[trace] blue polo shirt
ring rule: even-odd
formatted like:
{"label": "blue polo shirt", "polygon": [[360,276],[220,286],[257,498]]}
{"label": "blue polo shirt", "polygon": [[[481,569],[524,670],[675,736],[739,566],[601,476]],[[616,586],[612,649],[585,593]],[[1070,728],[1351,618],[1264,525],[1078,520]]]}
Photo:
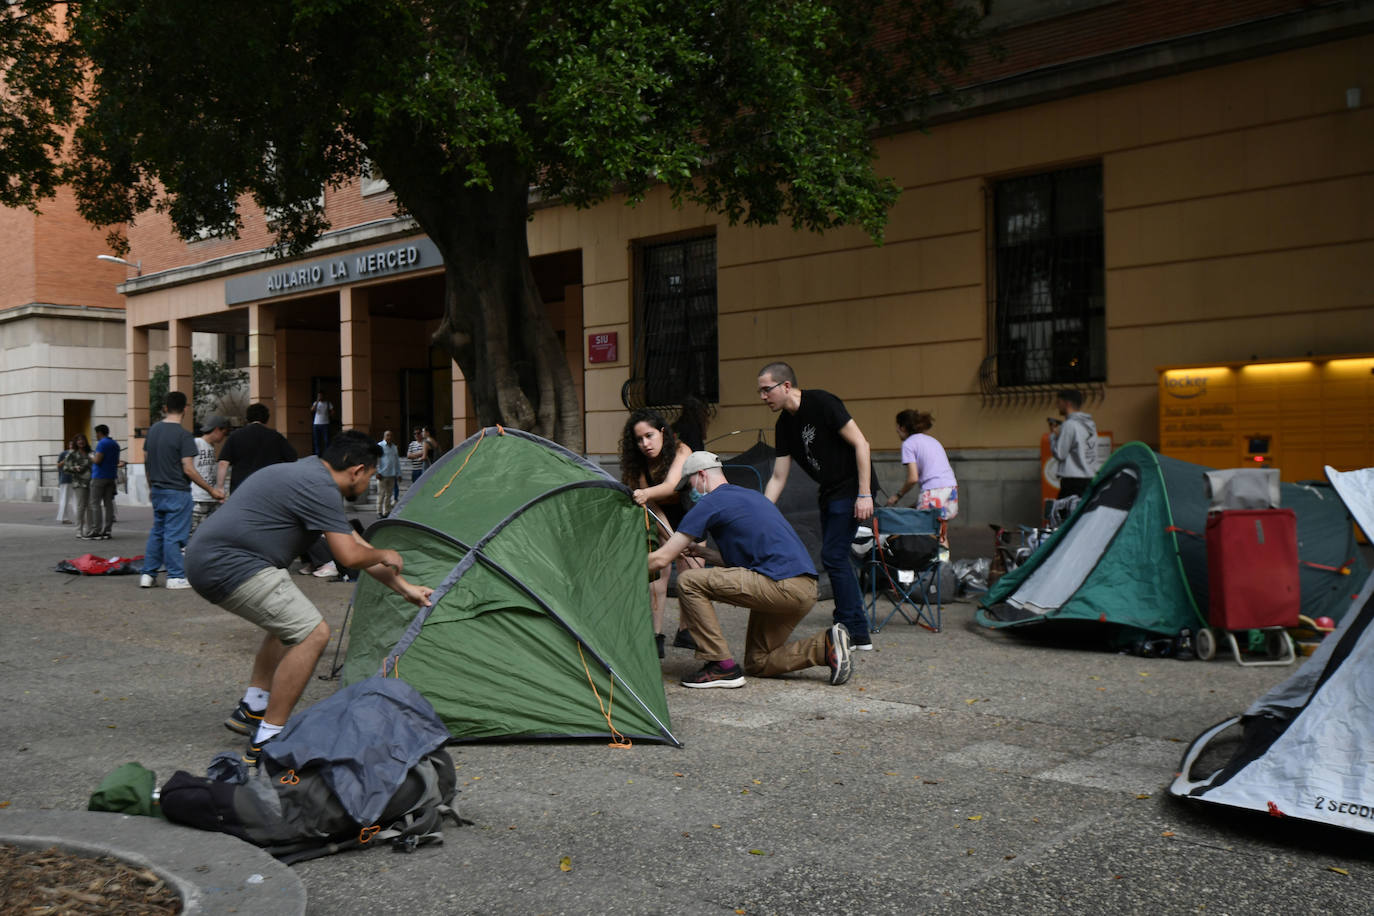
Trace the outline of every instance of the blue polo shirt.
{"label": "blue polo shirt", "polygon": [[107,436],[99,440],[95,447],[96,452],[103,456],[100,463],[92,463],[92,479],[116,479],[121,450],[120,446],[111,438]]}
{"label": "blue polo shirt", "polygon": [[727,566],[747,568],[777,581],[803,575],[816,576],[816,571],[808,553],[795,531],[773,503],[756,491],[725,483],[704,496],[682,519],[677,530],[699,541],[709,533],[714,539]]}

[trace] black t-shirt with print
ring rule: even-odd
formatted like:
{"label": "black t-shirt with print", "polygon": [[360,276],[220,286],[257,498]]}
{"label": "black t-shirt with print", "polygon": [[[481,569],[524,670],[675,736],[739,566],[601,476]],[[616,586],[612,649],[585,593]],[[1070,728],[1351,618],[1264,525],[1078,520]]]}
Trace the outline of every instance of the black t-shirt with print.
{"label": "black t-shirt with print", "polygon": [[818,483],[820,503],[844,498],[855,498],[858,493],[857,465],[854,447],[841,436],[839,430],[852,419],[839,397],[820,389],[803,389],[799,407],[795,414],[781,411],[776,423],[775,436],[778,457],[789,457]]}

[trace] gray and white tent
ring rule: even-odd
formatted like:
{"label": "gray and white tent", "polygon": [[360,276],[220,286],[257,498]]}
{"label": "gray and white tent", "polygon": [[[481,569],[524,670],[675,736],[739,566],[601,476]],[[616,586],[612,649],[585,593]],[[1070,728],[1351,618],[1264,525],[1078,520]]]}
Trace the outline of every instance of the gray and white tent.
{"label": "gray and white tent", "polygon": [[[1326,637],[1315,653],[1290,677],[1254,702],[1243,715],[1225,720],[1201,734],[1190,744],[1170,791],[1174,796],[1235,808],[1297,818],[1374,833],[1374,576],[1372,572],[1363,583],[1351,583],[1359,590],[1337,629]],[[1342,473],[1327,466],[1326,475],[1364,532],[1374,534],[1374,468]]]}

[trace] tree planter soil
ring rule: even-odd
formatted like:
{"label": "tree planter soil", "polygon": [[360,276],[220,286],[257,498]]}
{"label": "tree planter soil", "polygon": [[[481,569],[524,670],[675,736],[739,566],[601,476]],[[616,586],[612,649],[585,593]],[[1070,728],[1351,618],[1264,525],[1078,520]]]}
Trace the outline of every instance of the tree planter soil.
{"label": "tree planter soil", "polygon": [[54,847],[44,850],[28,850],[7,844],[0,844],[0,915],[21,914],[36,916],[43,914],[118,914],[122,916],[161,916],[182,913],[182,903],[177,892],[155,873],[108,856],[89,858],[65,852]]}

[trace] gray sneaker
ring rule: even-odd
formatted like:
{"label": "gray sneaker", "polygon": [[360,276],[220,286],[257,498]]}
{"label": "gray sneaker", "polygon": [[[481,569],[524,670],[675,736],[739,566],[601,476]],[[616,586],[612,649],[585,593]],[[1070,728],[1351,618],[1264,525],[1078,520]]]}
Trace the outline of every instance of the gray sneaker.
{"label": "gray sneaker", "polygon": [[825,634],[826,654],[826,663],[831,670],[830,683],[835,686],[842,685],[850,679],[853,669],[851,653],[851,641],[848,631],[842,624],[836,623],[829,628]]}

